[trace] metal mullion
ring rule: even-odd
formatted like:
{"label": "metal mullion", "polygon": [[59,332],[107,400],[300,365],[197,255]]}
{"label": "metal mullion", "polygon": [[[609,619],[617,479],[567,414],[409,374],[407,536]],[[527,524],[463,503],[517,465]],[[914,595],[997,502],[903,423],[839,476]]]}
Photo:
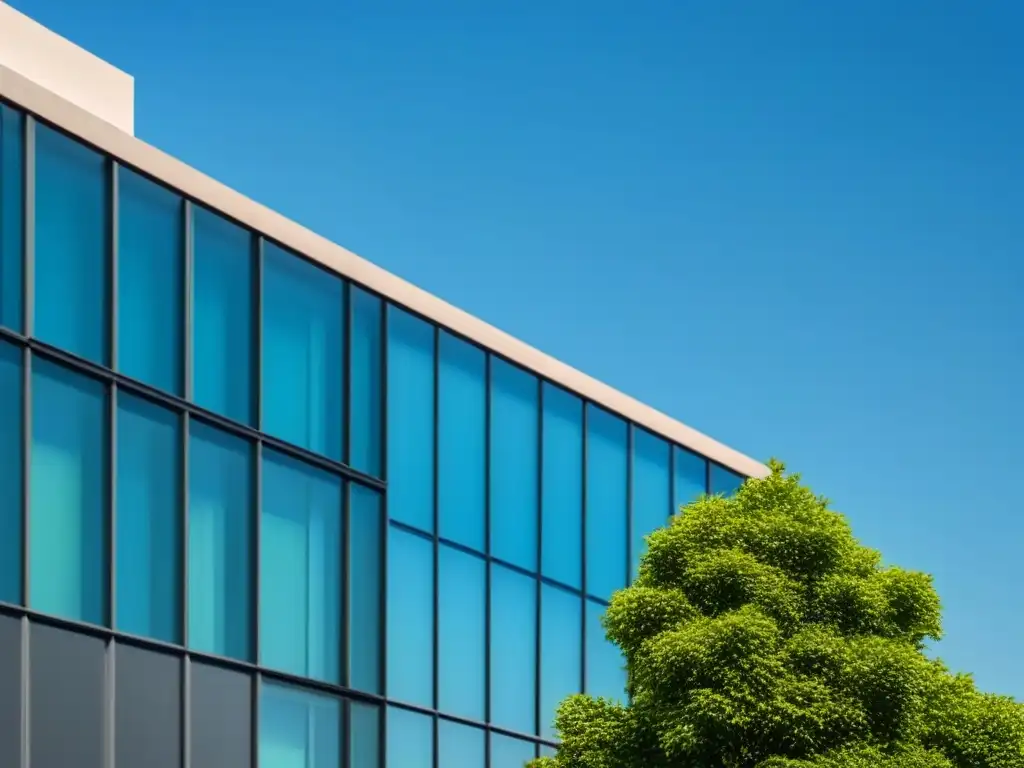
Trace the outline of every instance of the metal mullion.
{"label": "metal mullion", "polygon": [[342,625],[340,629],[339,658],[339,679],[345,688],[351,687],[351,669],[349,648],[351,647],[351,603],[350,594],[352,581],[351,564],[351,483],[343,481],[340,512],[341,518],[339,549],[341,561],[339,571],[342,576],[342,582],[340,592]]}
{"label": "metal mullion", "polygon": [[[433,535],[432,539],[433,555],[433,585],[432,623],[433,641],[433,681],[432,702],[435,710],[439,709],[440,687],[439,660],[439,644],[440,640],[439,619],[440,594],[439,583],[439,562],[440,558],[439,525],[440,520],[439,505],[439,424],[440,402],[439,392],[440,374],[440,328],[434,323],[432,342],[433,385],[432,400],[433,417],[432,452],[432,475]],[[437,726],[435,717],[435,766],[437,761],[436,746]]]}
{"label": "metal mullion", "polygon": [[485,353],[485,431],[484,526],[485,581],[484,674],[484,720],[487,725],[484,742],[485,750],[484,767],[491,768],[491,744],[492,734],[490,726],[492,718],[491,706],[492,690],[491,657],[492,633],[492,588],[491,523],[491,485],[492,443],[492,395],[493,359],[491,353]]}
{"label": "metal mullion", "polygon": [[23,257],[23,308],[22,329],[25,337],[31,337],[34,331],[35,235],[35,168],[36,164],[35,151],[35,118],[30,114],[26,113],[24,121],[23,164]]}
{"label": "metal mullion", "polygon": [[626,587],[631,583],[632,577],[633,555],[632,551],[633,537],[633,481],[635,434],[636,426],[631,422],[627,421],[627,439],[626,496],[626,532],[625,541],[626,551],[625,561],[626,565],[625,582]]}
{"label": "metal mullion", "polygon": [[708,457],[704,457],[704,472],[705,476],[704,480],[705,488],[705,493],[710,495],[712,491],[711,479],[712,477],[712,462]]}
{"label": "metal mullion", "polygon": [[250,457],[252,473],[252,483],[253,503],[249,511],[252,516],[252,523],[250,531],[250,550],[248,582],[252,587],[252,592],[249,596],[250,612],[250,627],[249,650],[252,662],[258,666],[260,662],[261,641],[260,624],[260,597],[262,578],[260,563],[261,559],[262,478],[263,450],[262,442],[257,440],[251,450]]}
{"label": "metal mullion", "polygon": [[263,675],[258,671],[249,678],[251,683],[250,692],[251,699],[250,714],[250,759],[252,768],[259,768],[259,736],[261,691],[263,684]]}
{"label": "metal mullion", "polygon": [[[31,114],[26,114],[23,125],[23,220],[22,329],[26,338],[31,336],[34,324],[35,166],[35,120]],[[22,412],[21,428],[22,456],[21,497],[22,604],[28,607],[30,600],[30,535],[31,521],[30,508],[32,408],[32,349],[27,345],[22,348]],[[27,767],[28,756],[26,745],[23,758]],[[24,639],[27,654],[27,629]]]}
{"label": "metal mullion", "polygon": [[[389,494],[385,491],[381,496],[381,502],[379,506],[380,545],[379,572],[380,577],[379,612],[378,616],[380,623],[378,685],[380,691],[386,702],[387,690],[387,646],[388,628],[387,611],[389,539]],[[380,346],[381,364],[379,385],[381,397],[380,440],[380,467],[382,479],[387,480],[388,436],[388,304],[380,299]],[[381,765],[387,766],[388,718],[388,710],[386,703],[380,705],[378,734]]]}
{"label": "metal mullion", "polygon": [[181,500],[179,528],[181,535],[178,554],[180,582],[179,581],[180,639],[182,646],[189,647],[189,604],[188,600],[189,584],[189,500],[190,494],[189,481],[190,469],[189,464],[190,414],[185,410],[181,415],[180,475],[181,479]]}
{"label": "metal mullion", "polygon": [[182,345],[181,392],[185,401],[191,401],[194,395],[193,366],[194,281],[194,237],[193,204],[186,198],[182,206],[183,247],[183,283],[182,310],[183,332]]}
{"label": "metal mullion", "polygon": [[119,264],[119,165],[116,160],[111,159],[105,165],[108,175],[107,181],[109,214],[107,224],[108,251],[107,278],[105,289],[110,293],[107,297],[108,315],[108,348],[107,353],[110,369],[119,370],[118,349],[119,302]]}
{"label": "metal mullion", "polygon": [[107,496],[108,506],[106,520],[107,552],[106,593],[108,597],[107,620],[112,630],[117,626],[117,536],[117,414],[118,390],[116,382],[111,382],[106,404],[108,412],[107,431],[107,472],[104,481],[107,485]]}
{"label": "metal mullion", "polygon": [[32,349],[26,345],[22,351],[22,418],[21,423],[22,459],[21,538],[22,560],[22,604],[27,607],[30,603],[31,588],[30,536],[31,526],[31,472],[32,450]]}
{"label": "metal mullion", "polygon": [[582,428],[581,432],[582,446],[582,465],[581,524],[581,631],[580,639],[581,645],[580,692],[586,692],[587,662],[587,639],[586,635],[587,623],[587,513],[588,493],[588,428],[590,403],[584,402],[582,406]]}
{"label": "metal mullion", "polygon": [[346,279],[343,283],[343,294],[342,321],[343,325],[342,344],[342,400],[340,417],[341,421],[341,462],[349,466],[352,464],[352,442],[351,415],[353,410],[352,403],[353,339],[354,327],[353,292],[351,282]]}
{"label": "metal mullion", "polygon": [[182,750],[182,768],[190,768],[191,760],[191,658],[187,651],[181,659],[181,721],[180,725]]}
{"label": "metal mullion", "polygon": [[251,336],[253,369],[249,384],[253,411],[248,417],[258,431],[262,430],[264,418],[263,408],[263,314],[264,252],[264,238],[254,233],[250,233],[250,256],[255,262],[252,281],[252,302],[253,310]]}
{"label": "metal mullion", "polygon": [[536,568],[535,625],[535,668],[534,673],[535,720],[534,727],[535,735],[539,737],[542,729],[541,720],[542,705],[540,692],[541,686],[542,645],[541,634],[542,610],[541,606],[542,594],[543,518],[544,416],[544,385],[542,380],[538,378],[537,383],[538,396],[537,423],[537,476],[536,521],[537,529],[536,552]]}
{"label": "metal mullion", "polygon": [[677,449],[673,443],[669,443],[669,493],[668,508],[669,512],[667,521],[670,522],[675,513],[676,485],[676,461]]}

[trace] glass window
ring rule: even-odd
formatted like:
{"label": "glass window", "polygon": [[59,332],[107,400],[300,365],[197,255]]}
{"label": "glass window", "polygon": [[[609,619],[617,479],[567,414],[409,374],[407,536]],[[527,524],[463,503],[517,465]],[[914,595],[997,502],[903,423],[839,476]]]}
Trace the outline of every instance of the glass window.
{"label": "glass window", "polygon": [[35,335],[45,341],[94,362],[105,363],[107,359],[108,336],[109,208],[108,162],[102,155],[44,125],[37,124],[35,132],[36,153],[35,160]]}
{"label": "glass window", "polygon": [[115,737],[114,742],[115,766],[145,766],[149,768],[181,768],[181,698],[182,664],[180,659],[172,655],[152,652],[124,644],[117,644],[114,668],[115,683],[114,702]]}
{"label": "glass window", "polygon": [[350,634],[348,646],[350,657],[349,663],[350,685],[356,689],[380,694],[381,684],[380,673],[382,625],[382,525],[381,497],[376,492],[354,483],[349,483],[350,564],[349,587]]}
{"label": "glass window", "polygon": [[118,319],[117,361],[118,369],[132,377],[165,391],[180,394],[182,386],[183,338],[184,223],[182,198],[167,189],[123,167],[118,167],[118,220],[117,265]]}
{"label": "glass window", "polygon": [[345,764],[350,768],[381,768],[380,757],[380,742],[381,714],[378,707],[355,701],[347,702],[349,722],[348,738],[350,762]]}
{"label": "glass window", "polygon": [[388,322],[388,509],[390,518],[425,531],[433,531],[434,513],[434,346],[434,326],[393,307],[389,307]]}
{"label": "glass window", "polygon": [[343,406],[344,283],[341,279],[268,242],[264,244],[262,402],[264,432],[338,461],[342,460]]}
{"label": "glass window", "polygon": [[24,208],[24,117],[22,113],[0,103],[0,324],[20,331],[23,323],[23,306],[22,302],[23,282]]}
{"label": "glass window", "polygon": [[588,593],[607,600],[613,592],[625,586],[627,571],[627,478],[628,472],[627,433],[628,427],[625,421],[597,407],[587,406],[587,465],[586,584]]}
{"label": "glass window", "polygon": [[645,537],[666,525],[671,511],[671,490],[670,445],[663,440],[642,429],[634,428],[633,435],[632,520],[632,537],[631,570],[633,578],[637,575],[641,557],[646,551]]}
{"label": "glass window", "polygon": [[248,673],[241,673],[209,665],[192,662],[189,666],[190,674],[190,768],[250,768],[252,759],[252,717],[251,706],[254,682]]}
{"label": "glass window", "polygon": [[351,286],[352,313],[350,380],[349,447],[349,463],[355,469],[377,477],[381,476],[382,450],[383,397],[382,366],[383,359],[382,328],[382,303],[379,298]]}
{"label": "glass window", "polygon": [[254,422],[253,319],[254,265],[252,236],[248,231],[198,206],[193,206],[194,273],[193,302],[193,400],[202,407],[239,422],[250,424]]}
{"label": "glass window", "polygon": [[539,747],[539,757],[556,757],[557,753],[556,749],[552,747],[547,745],[541,744]]}
{"label": "glass window", "polygon": [[492,357],[491,384],[491,407],[490,472],[491,555],[529,570],[537,569],[538,451],[538,383],[535,377],[522,370]]}
{"label": "glass window", "polygon": [[32,382],[32,435],[30,485],[30,607],[43,612],[100,625],[107,619],[107,538],[105,530],[108,472],[107,406],[105,386],[94,380],[84,377],[36,357],[33,361]]}
{"label": "glass window", "polygon": [[490,698],[492,723],[524,733],[535,733],[536,609],[537,580],[495,564],[492,568],[491,599],[491,655],[490,659],[491,687]]}
{"label": "glass window", "polygon": [[23,473],[22,436],[23,375],[21,350],[0,340],[0,441],[0,601],[18,604],[22,602],[22,495]]}
{"label": "glass window", "polygon": [[527,762],[532,761],[535,757],[536,748],[533,742],[514,738],[500,734],[494,733],[491,738],[491,759],[490,764],[491,768],[523,768]]}
{"label": "glass window", "polygon": [[580,399],[560,388],[544,383],[543,388],[543,422],[542,571],[545,576],[573,587],[581,588],[582,568],[583,462],[583,405]]}
{"label": "glass window", "polygon": [[439,751],[439,759],[438,763],[440,768],[480,768],[486,764],[485,753],[485,732],[481,729],[442,719],[438,723]]}
{"label": "glass window", "polygon": [[399,766],[403,768],[433,768],[434,730],[432,716],[420,714],[391,706],[388,710],[387,746],[387,766]]}
{"label": "glass window", "polygon": [[117,628],[122,631],[174,643],[181,642],[181,577],[180,566],[182,491],[181,432],[178,415],[144,400],[120,393],[117,402],[117,471],[116,560]]}
{"label": "glass window", "polygon": [[606,609],[604,605],[586,600],[586,693],[595,696],[608,698],[620,702],[625,702],[625,687],[626,683],[625,662],[618,647],[607,640],[601,619]]}
{"label": "glass window", "polygon": [[199,651],[250,661],[251,548],[250,517],[252,510],[252,446],[247,442],[194,420],[190,428],[189,448],[188,595],[188,644]]}
{"label": "glass window", "polygon": [[440,535],[446,538],[483,552],[486,496],[486,355],[480,348],[441,332],[439,346],[439,454],[438,482]]}
{"label": "glass window", "polygon": [[337,768],[341,758],[341,742],[339,730],[341,722],[341,702],[336,698],[291,686],[278,685],[264,681],[260,687],[259,732],[259,768]]}
{"label": "glass window", "polygon": [[541,735],[549,739],[555,739],[554,718],[560,704],[567,696],[581,692],[583,647],[582,638],[582,596],[544,583],[542,587],[541,646],[542,672],[541,677]]}
{"label": "glass window", "polygon": [[702,457],[678,446],[673,446],[673,488],[674,500],[672,513],[677,514],[680,508],[694,501],[706,492],[707,466],[706,460]]}
{"label": "glass window", "polygon": [[446,712],[477,720],[484,720],[486,626],[486,573],[485,562],[476,556],[442,545],[439,554],[439,699],[438,708]]}
{"label": "glass window", "polygon": [[710,475],[711,494],[722,494],[728,496],[733,495],[740,487],[746,478],[734,472],[719,465],[712,463]]}
{"label": "glass window", "polygon": [[340,684],[342,536],[341,518],[343,485],[340,478],[270,450],[263,450],[260,567],[260,654],[263,665],[301,676]]}
{"label": "glass window", "polygon": [[433,707],[433,589],[433,546],[430,540],[392,527],[389,536],[388,562],[389,568],[387,609],[388,613],[388,631],[387,694],[390,698]]}

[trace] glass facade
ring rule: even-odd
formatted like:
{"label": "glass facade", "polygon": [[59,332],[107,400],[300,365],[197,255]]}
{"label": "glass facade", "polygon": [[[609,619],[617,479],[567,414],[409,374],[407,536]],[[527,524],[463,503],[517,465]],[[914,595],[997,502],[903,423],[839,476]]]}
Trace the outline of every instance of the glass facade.
{"label": "glass facade", "polygon": [[[30,693],[9,706],[29,706],[32,767],[67,764],[180,766],[186,750],[192,768],[256,765],[265,768],[511,768],[552,749],[554,710],[565,696],[580,691],[625,700],[623,661],[599,623],[609,597],[635,576],[647,534],[704,491],[733,493],[743,478],[323,268],[9,105],[0,105],[0,674],[21,676]],[[10,740],[0,738],[0,763]]]}

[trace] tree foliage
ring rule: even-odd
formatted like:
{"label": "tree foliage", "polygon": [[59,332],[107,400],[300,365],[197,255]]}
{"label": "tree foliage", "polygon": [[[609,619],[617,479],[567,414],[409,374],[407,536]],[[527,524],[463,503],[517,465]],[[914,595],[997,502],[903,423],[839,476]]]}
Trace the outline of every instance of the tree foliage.
{"label": "tree foliage", "polygon": [[878,553],[857,543],[846,520],[774,461],[768,478],[747,481],[733,498],[704,497],[681,510],[668,526],[651,534],[636,583],[613,596],[604,620],[608,637],[624,651],[630,705],[576,695],[564,701],[555,720],[562,742],[556,756],[533,762],[534,768],[1024,768],[1024,706],[1008,698],[978,692],[969,676],[955,675],[924,653],[926,641],[940,638],[940,603],[929,576],[883,564]]}

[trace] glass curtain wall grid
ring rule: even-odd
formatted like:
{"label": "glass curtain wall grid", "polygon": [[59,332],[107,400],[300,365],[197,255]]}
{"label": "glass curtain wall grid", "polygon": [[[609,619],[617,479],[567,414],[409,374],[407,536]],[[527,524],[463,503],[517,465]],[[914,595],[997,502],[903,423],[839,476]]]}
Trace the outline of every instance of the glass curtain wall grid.
{"label": "glass curtain wall grid", "polygon": [[[132,707],[135,679],[163,680],[159,705],[177,713],[180,736],[152,733],[153,747],[191,751],[193,765],[328,766],[512,766],[552,748],[554,707],[574,691],[623,698],[622,660],[599,626],[608,598],[634,578],[646,535],[703,492],[732,493],[742,478],[332,273],[5,103],[0,109],[0,564],[0,621],[23,653],[37,642],[63,647],[86,668],[115,670],[81,682],[81,703],[118,692],[108,721],[145,734],[159,721]],[[128,763],[143,760],[145,744],[114,741]],[[224,740],[204,726],[203,710],[227,720]],[[36,652],[27,678],[35,685]]]}

